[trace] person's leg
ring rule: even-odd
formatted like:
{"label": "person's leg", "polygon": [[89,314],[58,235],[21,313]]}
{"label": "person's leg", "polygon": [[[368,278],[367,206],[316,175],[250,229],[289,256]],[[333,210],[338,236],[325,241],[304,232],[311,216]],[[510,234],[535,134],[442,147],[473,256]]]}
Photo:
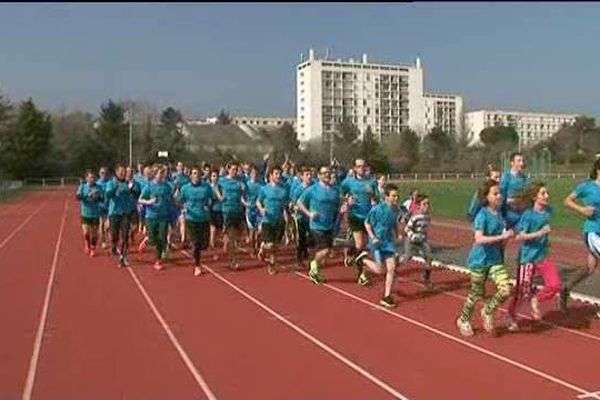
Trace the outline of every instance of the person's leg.
{"label": "person's leg", "polygon": [[545,302],[550,300],[559,292],[560,288],[560,279],[557,268],[555,266],[552,260],[546,258],[541,262],[536,265],[536,271],[542,278],[544,282],[544,288],[538,292],[536,296],[539,302]]}
{"label": "person's leg", "polygon": [[481,312],[484,323],[484,328],[488,333],[492,333],[494,329],[494,314],[497,309],[508,297],[510,295],[511,287],[509,274],[504,265],[498,265],[490,267],[489,276],[494,282],[496,286],[496,292],[484,307]]}
{"label": "person's leg", "polygon": [[109,217],[110,223],[110,230],[112,242],[111,247],[111,256],[117,256],[117,250],[120,237],[122,218],[122,216],[118,215],[112,215]]}
{"label": "person's leg", "polygon": [[167,236],[168,230],[170,225],[168,220],[159,220],[158,223],[157,235],[158,235],[156,247],[157,247],[157,253],[159,259],[162,259],[166,249],[167,243]]}
{"label": "person's leg", "polygon": [[89,252],[91,249],[91,242],[90,227],[82,218],[82,223],[81,225],[84,238],[84,240],[85,252],[89,254]]}
{"label": "person's leg", "polygon": [[333,237],[331,232],[313,230],[311,233],[317,251],[316,252],[315,257],[310,264],[309,277],[317,284],[321,284],[325,282],[325,280],[321,275],[319,270],[325,261],[331,249]]}
{"label": "person's leg", "polygon": [[461,311],[459,320],[462,322],[470,322],[472,318],[473,313],[476,303],[482,298],[484,290],[485,282],[486,282],[489,270],[488,268],[481,268],[479,269],[474,269],[470,271],[471,279],[471,287],[465,302]]}

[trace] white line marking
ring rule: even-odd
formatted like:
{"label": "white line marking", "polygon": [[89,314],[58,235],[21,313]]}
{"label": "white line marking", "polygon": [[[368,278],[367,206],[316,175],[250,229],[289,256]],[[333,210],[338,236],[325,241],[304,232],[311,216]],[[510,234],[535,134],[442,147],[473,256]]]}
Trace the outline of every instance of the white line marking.
{"label": "white line marking", "polygon": [[[511,365],[547,380],[572,390],[581,394],[591,393],[589,391],[548,374],[506,357],[458,338],[428,325],[393,311],[387,309],[329,284],[324,284],[323,286],[342,295],[351,298],[368,306],[384,312],[394,317],[424,329],[430,332],[438,335],[476,351]],[[307,280],[311,279],[297,271],[295,274]]]}
{"label": "white line marking", "polygon": [[577,396],[578,399],[600,399],[600,391],[595,391],[597,392],[592,392],[584,394]]}
{"label": "white line marking", "polygon": [[45,200],[36,211],[27,218],[15,229],[14,229],[12,233],[0,243],[0,249],[2,249],[20,230],[36,215],[43,209],[48,202],[48,200]]}
{"label": "white line marking", "polygon": [[180,356],[198,384],[209,400],[215,400],[217,399],[215,395],[209,387],[207,383],[198,370],[164,319],[147,292],[139,280],[132,268],[127,268],[128,271],[157,319],[168,336],[171,342],[178,352]]}
{"label": "white line marking", "polygon": [[[314,344],[369,380],[396,398],[403,400],[409,400],[408,398],[389,385],[373,375],[326,344],[294,324],[284,317],[228,280],[224,278],[219,274],[206,265],[201,265],[218,279],[230,287],[244,297],[293,330],[310,341]],[[181,251],[189,257],[190,255],[187,251]]]}
{"label": "white line marking", "polygon": [[67,215],[68,203],[67,199],[65,198],[62,218],[54,253],[50,275],[48,281],[42,310],[35,338],[32,356],[31,356],[25,387],[22,396],[22,400],[29,400],[31,397],[35,380],[43,336],[46,323],[55,275],[58,262],[59,251],[62,240],[65,223]]}

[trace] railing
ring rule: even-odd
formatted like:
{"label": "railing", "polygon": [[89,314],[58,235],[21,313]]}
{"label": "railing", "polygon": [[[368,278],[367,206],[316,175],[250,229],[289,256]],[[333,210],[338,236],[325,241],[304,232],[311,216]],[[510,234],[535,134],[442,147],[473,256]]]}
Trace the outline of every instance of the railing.
{"label": "railing", "polygon": [[27,178],[23,181],[25,186],[34,186],[49,187],[78,185],[82,180],[80,177],[44,177],[42,178]]}
{"label": "railing", "polygon": [[[443,172],[436,172],[434,173],[416,173],[394,174],[388,174],[388,180],[393,181],[439,181],[462,180],[480,180],[486,177],[485,173],[465,173]],[[526,173],[528,178],[545,179],[543,180],[554,179],[583,179],[587,178],[587,173],[568,173],[562,172],[560,173]]]}
{"label": "railing", "polygon": [[8,196],[8,195],[16,190],[21,189],[23,186],[23,181],[15,180],[0,180],[0,200]]}

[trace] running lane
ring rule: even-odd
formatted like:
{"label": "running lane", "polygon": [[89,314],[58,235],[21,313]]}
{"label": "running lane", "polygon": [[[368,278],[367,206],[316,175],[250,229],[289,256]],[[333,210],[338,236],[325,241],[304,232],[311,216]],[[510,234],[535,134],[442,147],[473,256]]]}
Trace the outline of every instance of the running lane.
{"label": "running lane", "polygon": [[[208,273],[198,277],[193,277],[190,259],[180,253],[173,255],[178,265],[159,272],[150,268],[151,255],[148,251],[143,257],[147,265],[134,270],[190,356],[201,370],[218,398],[231,399],[388,399],[394,397],[319,347],[236,293]],[[244,275],[258,272],[242,270],[238,272],[225,272],[229,275]],[[245,259],[244,267],[253,266]],[[212,259],[212,254],[207,254],[207,259]],[[222,263],[210,261],[211,265]],[[287,295],[281,290],[282,297]]]}
{"label": "running lane", "polygon": [[[65,196],[61,194],[46,194],[47,205],[27,224],[8,241],[3,240],[5,244],[0,250],[0,316],[2,316],[2,329],[0,329],[0,398],[20,398],[24,386],[46,288],[65,202]],[[24,213],[21,218],[28,218]]]}
{"label": "running lane", "polygon": [[[237,274],[229,274],[223,277],[317,336],[387,383],[401,388],[409,398],[475,398],[498,399],[532,397],[554,399],[575,398],[576,393],[564,387],[468,348],[461,344],[422,328],[395,318],[370,306],[350,299],[323,287],[318,287],[309,281],[294,274],[282,273],[274,277],[268,276],[264,270],[252,270]],[[333,268],[323,271],[333,284],[356,287],[350,269]],[[454,320],[452,315],[448,317],[448,303],[441,309],[430,310],[430,318]],[[361,288],[367,290],[366,294],[379,298],[380,292]]]}
{"label": "running lane", "polygon": [[103,255],[90,259],[84,252],[79,223],[79,209],[75,201],[71,201],[61,251],[50,308],[35,381],[32,399],[202,399],[207,398],[196,383],[132,281],[126,269],[116,269],[116,260]]}
{"label": "running lane", "polygon": [[12,234],[20,227],[32,222],[32,220],[42,209],[48,205],[48,200],[57,195],[54,193],[46,192],[44,193],[37,192],[21,199],[10,207],[0,211],[0,249],[5,241]]}

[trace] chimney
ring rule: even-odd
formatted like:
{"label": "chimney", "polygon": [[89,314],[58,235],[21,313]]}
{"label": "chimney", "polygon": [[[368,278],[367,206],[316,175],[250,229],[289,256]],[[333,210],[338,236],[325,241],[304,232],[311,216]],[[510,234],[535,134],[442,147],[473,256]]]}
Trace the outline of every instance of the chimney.
{"label": "chimney", "polygon": [[311,47],[311,49],[309,49],[309,59],[310,61],[314,60],[314,51]]}
{"label": "chimney", "polygon": [[362,62],[363,64],[367,64],[367,55],[365,52],[362,56]]}

